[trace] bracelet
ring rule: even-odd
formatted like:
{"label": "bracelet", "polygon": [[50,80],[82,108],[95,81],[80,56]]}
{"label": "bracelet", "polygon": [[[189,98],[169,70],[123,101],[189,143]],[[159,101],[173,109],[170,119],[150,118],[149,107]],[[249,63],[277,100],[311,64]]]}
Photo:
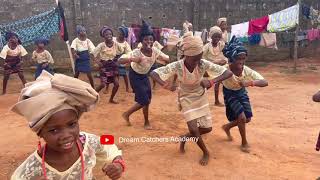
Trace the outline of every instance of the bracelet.
{"label": "bracelet", "polygon": [[123,170],[122,172],[124,172],[126,168],[126,166],[124,160],[120,159],[117,159],[112,162],[113,164],[117,163],[121,165]]}
{"label": "bracelet", "polygon": [[209,82],[210,82],[211,87],[213,87],[215,83],[214,80],[210,80]]}

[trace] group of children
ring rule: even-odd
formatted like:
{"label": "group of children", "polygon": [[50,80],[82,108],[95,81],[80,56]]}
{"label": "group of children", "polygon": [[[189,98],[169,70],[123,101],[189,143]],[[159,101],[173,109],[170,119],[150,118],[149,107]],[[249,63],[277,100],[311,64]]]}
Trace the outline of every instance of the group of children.
{"label": "group of children", "polygon": [[[77,26],[78,37],[73,41],[71,46],[75,61],[75,79],[61,74],[50,74],[51,70],[50,66],[53,62],[51,55],[43,48],[48,42],[43,39],[36,40],[37,47],[32,56],[38,63],[36,75],[37,79],[33,82],[27,84],[23,76],[21,66],[21,58],[27,54],[24,48],[20,45],[18,36],[13,33],[8,35],[8,44],[2,51],[0,55],[5,61],[5,75],[4,80],[8,79],[10,74],[17,73],[25,85],[18,102],[11,110],[23,116],[28,120],[30,128],[39,136],[39,148],[25,160],[12,175],[12,179],[93,179],[92,170],[98,159],[107,162],[101,170],[112,179],[118,179],[121,175],[125,168],[125,164],[116,145],[101,145],[97,136],[79,130],[79,120],[83,112],[89,111],[99,100],[98,92],[110,84],[114,84],[109,102],[117,103],[114,98],[119,86],[119,75],[127,75],[125,67],[129,68],[129,80],[135,96],[135,104],[121,115],[130,127],[130,116],[141,108],[144,116],[144,129],[152,129],[149,119],[149,107],[152,97],[151,87],[149,76],[164,88],[173,91],[178,91],[179,109],[185,118],[189,132],[181,136],[198,138],[197,144],[204,154],[199,163],[207,166],[209,159],[209,152],[201,136],[212,131],[212,116],[210,112],[207,90],[212,87],[218,88],[222,82],[227,119],[230,121],[222,127],[228,138],[232,140],[230,130],[237,125],[242,139],[241,150],[248,152],[249,146],[246,137],[246,124],[252,119],[252,112],[246,87],[264,87],[269,84],[260,74],[246,66],[247,50],[234,36],[229,42],[224,42],[225,29],[215,26],[210,29],[210,42],[204,46],[202,39],[195,36],[187,29],[184,35],[177,44],[178,51],[181,55],[177,61],[163,66],[154,68],[155,61],[169,62],[169,57],[156,47],[155,38],[150,25],[143,21],[140,35],[141,47],[132,50],[125,40],[127,36],[127,29],[123,26],[119,28],[119,36],[113,40],[113,30],[105,25],[101,30],[100,34],[104,41],[96,46],[87,38],[84,26]],[[99,65],[100,85],[95,89],[91,72],[90,59]],[[80,73],[86,73],[91,85],[77,79]],[[218,25],[226,27],[226,18],[218,19]],[[185,153],[185,142],[181,141],[180,146],[180,152]],[[40,137],[47,143],[43,147],[40,143]],[[221,105],[216,96],[216,104]]]}

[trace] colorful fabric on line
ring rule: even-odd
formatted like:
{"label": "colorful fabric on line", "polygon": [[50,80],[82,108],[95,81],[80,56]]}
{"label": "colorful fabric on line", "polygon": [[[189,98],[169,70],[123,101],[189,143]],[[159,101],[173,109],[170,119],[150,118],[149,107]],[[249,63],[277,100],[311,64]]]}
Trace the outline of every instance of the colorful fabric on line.
{"label": "colorful fabric on line", "polygon": [[244,23],[233,25],[231,27],[231,37],[236,36],[237,38],[244,37],[248,37],[249,23],[250,22],[246,22]]}
{"label": "colorful fabric on line", "polygon": [[261,35],[261,39],[259,43],[260,46],[268,48],[278,49],[277,46],[276,33],[262,33]]}
{"label": "colorful fabric on line", "polygon": [[314,41],[315,40],[320,39],[320,30],[318,29],[310,29],[312,30],[307,30],[307,39],[310,41]]}
{"label": "colorful fabric on line", "polygon": [[[23,46],[26,46],[32,44],[36,38],[42,37],[48,39],[53,35],[59,32],[60,13],[59,12],[58,8],[30,17],[0,26],[1,35],[2,34],[6,32],[10,31],[14,32],[18,34]],[[6,41],[2,35],[2,42],[6,42]]]}
{"label": "colorful fabric on line", "polygon": [[235,90],[230,90],[224,87],[223,86],[224,101],[226,108],[226,113],[227,119],[231,122],[237,119],[241,113],[244,113],[247,119],[251,118],[253,116],[249,98],[247,92],[245,88],[243,88],[239,90],[233,91]]}
{"label": "colorful fabric on line", "polygon": [[312,7],[310,9],[310,17],[312,25],[318,24],[318,27],[320,27],[320,11],[315,9]]}
{"label": "colorful fabric on line", "polygon": [[292,28],[296,27],[297,24],[299,24],[299,4],[293,6],[278,12],[273,14],[269,15],[269,23],[267,29],[270,32],[279,32],[288,30]]}
{"label": "colorful fabric on line", "polygon": [[308,19],[310,19],[310,7],[304,4],[302,4],[302,14]]}
{"label": "colorful fabric on line", "polygon": [[249,25],[248,34],[251,35],[258,33],[260,33],[264,32],[267,28],[269,21],[269,17],[267,16],[265,16],[260,18],[254,19],[249,21]]}
{"label": "colorful fabric on line", "polygon": [[254,34],[250,36],[249,35],[248,41],[249,39],[249,44],[251,45],[255,45],[259,44],[259,43],[261,40],[261,34]]}

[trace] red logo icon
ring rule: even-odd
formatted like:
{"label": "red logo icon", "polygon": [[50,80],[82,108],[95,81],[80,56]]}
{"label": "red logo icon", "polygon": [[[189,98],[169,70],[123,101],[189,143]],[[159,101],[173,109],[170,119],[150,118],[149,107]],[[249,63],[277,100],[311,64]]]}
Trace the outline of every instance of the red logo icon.
{"label": "red logo icon", "polygon": [[100,138],[100,143],[103,145],[110,145],[114,144],[114,136],[112,135],[101,135]]}

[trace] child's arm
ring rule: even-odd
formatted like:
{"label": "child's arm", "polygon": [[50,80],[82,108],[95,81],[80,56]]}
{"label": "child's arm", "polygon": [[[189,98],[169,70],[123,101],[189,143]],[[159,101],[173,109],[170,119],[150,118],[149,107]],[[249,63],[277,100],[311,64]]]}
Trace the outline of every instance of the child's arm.
{"label": "child's arm", "polygon": [[234,74],[231,71],[226,69],[221,75],[211,80],[207,80],[205,79],[201,81],[201,86],[208,89],[212,87],[215,83],[222,82],[222,81],[227,79],[229,78]]}
{"label": "child's arm", "polygon": [[312,98],[314,102],[320,102],[320,91],[318,92],[312,96],[314,97]]}
{"label": "child's arm", "polygon": [[117,156],[112,162],[111,164],[105,164],[102,169],[102,170],[109,178],[113,180],[115,179],[119,179],[124,171],[125,171],[125,165],[124,161],[121,156]]}
{"label": "child's arm", "polygon": [[240,85],[243,87],[255,86],[258,87],[264,87],[268,86],[268,82],[257,72],[253,70],[246,66],[244,67],[245,75],[246,73],[248,77],[249,76],[252,80],[250,81],[246,81],[240,82]]}
{"label": "child's arm", "polygon": [[76,52],[75,49],[71,48],[71,50],[74,60],[78,59],[79,57]]}
{"label": "child's arm", "polygon": [[[171,91],[175,91],[176,88],[175,83],[175,82],[177,78],[176,71],[177,73],[177,67],[179,63],[180,62],[174,62],[165,66],[158,68],[150,73],[150,77],[158,83],[163,87]],[[166,80],[170,78],[170,77],[174,75],[175,75],[174,80],[175,81],[171,84],[167,83]]]}
{"label": "child's arm", "polygon": [[118,63],[121,64],[127,64],[133,62],[139,63],[141,62],[143,58],[137,55],[133,55],[137,52],[133,51],[127,54],[124,54],[119,58]]}

